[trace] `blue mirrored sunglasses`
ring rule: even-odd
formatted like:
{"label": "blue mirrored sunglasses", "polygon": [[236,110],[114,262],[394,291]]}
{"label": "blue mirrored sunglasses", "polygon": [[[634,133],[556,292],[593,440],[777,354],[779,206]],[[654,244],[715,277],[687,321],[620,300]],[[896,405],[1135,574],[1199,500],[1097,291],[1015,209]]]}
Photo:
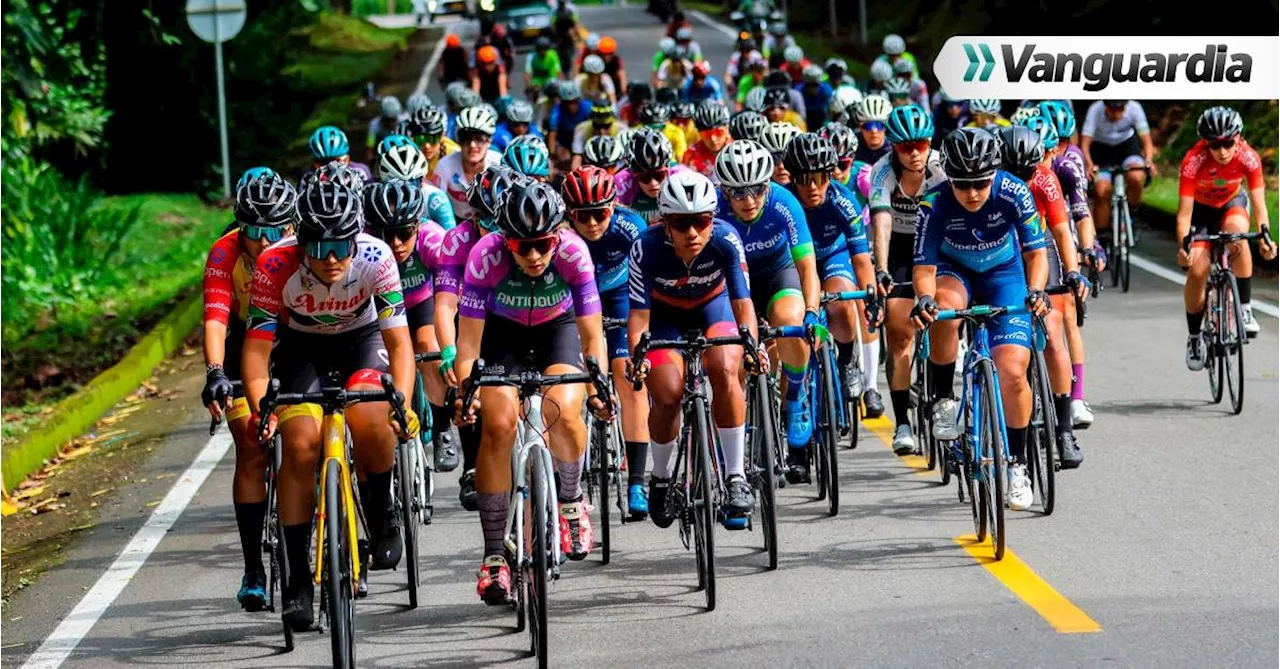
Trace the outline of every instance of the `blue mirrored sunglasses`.
{"label": "blue mirrored sunglasses", "polygon": [[240,233],[246,238],[253,241],[265,240],[270,243],[274,243],[280,240],[284,235],[284,227],[250,225],[246,224],[241,226]]}
{"label": "blue mirrored sunglasses", "polygon": [[760,185],[737,188],[730,188],[726,187],[724,190],[726,195],[733,200],[740,200],[762,196],[769,184],[762,184]]}
{"label": "blue mirrored sunglasses", "polygon": [[321,240],[323,241],[308,242],[305,246],[305,251],[308,256],[314,259],[321,260],[326,260],[330,254],[339,260],[343,260],[354,255],[356,245],[354,240]]}

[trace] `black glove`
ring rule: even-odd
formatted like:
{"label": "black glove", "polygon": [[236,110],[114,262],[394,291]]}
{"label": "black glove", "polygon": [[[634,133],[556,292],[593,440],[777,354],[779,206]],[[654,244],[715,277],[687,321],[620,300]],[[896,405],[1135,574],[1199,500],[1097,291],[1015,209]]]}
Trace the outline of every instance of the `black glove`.
{"label": "black glove", "polygon": [[1095,250],[1092,247],[1079,250],[1080,260],[1081,265],[1092,268],[1097,267],[1097,255]]}
{"label": "black glove", "polygon": [[1083,285],[1086,289],[1090,287],[1090,281],[1078,271],[1071,271],[1066,274],[1064,278],[1064,284],[1070,287],[1073,291],[1077,289],[1078,286]]}
{"label": "black glove", "polygon": [[910,318],[916,318],[922,313],[927,311],[931,315],[935,315],[939,310],[937,304],[932,295],[924,295],[917,298],[916,304],[912,309],[910,313]]}
{"label": "black glove", "polygon": [[1033,313],[1037,311],[1040,305],[1046,302],[1048,298],[1046,293],[1042,290],[1029,289],[1025,302],[1028,309]]}
{"label": "black glove", "polygon": [[206,383],[201,395],[203,404],[207,407],[216,402],[222,403],[233,395],[233,385],[221,367],[214,367],[207,370]]}
{"label": "black glove", "polygon": [[884,270],[879,270],[876,274],[875,279],[877,284],[883,287],[886,291],[891,288],[893,281],[892,275],[888,272]]}

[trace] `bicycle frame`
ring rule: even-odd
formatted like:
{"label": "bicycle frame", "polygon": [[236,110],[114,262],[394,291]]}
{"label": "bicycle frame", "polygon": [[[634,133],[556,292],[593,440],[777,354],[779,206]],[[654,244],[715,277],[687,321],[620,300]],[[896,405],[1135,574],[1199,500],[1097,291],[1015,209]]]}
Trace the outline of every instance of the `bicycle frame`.
{"label": "bicycle frame", "polygon": [[[341,475],[342,501],[345,508],[354,511],[358,509],[354,496],[347,449],[345,415],[341,410],[324,415],[322,422],[322,455],[319,472],[326,471],[330,461],[337,461]],[[352,593],[356,590],[360,578],[361,566],[358,551],[353,549],[358,545],[357,518],[358,513],[347,513],[347,530],[352,563],[351,580]],[[317,500],[316,525],[316,533],[318,537],[325,537],[325,524],[329,518],[324,495],[319,495]],[[315,541],[315,566],[312,581],[317,585],[321,585],[324,565],[324,541]]]}
{"label": "bicycle frame", "polygon": [[504,541],[505,548],[516,558],[516,565],[523,566],[525,562],[525,534],[524,501],[530,498],[531,492],[526,474],[530,452],[536,448],[542,451],[544,467],[541,473],[546,482],[548,519],[552,526],[548,539],[552,552],[550,564],[553,579],[559,577],[559,567],[564,561],[559,533],[560,522],[558,505],[553,502],[553,493],[556,489],[552,456],[543,437],[542,397],[536,394],[526,398],[527,406],[524,420],[517,422],[516,436],[511,455],[512,490],[506,523],[507,531]]}

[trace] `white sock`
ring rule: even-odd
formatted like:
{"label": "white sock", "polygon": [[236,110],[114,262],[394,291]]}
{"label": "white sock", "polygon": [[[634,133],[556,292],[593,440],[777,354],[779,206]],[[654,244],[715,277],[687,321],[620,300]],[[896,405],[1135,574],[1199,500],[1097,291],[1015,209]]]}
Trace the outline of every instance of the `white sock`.
{"label": "white sock", "polygon": [[878,340],[875,342],[863,344],[864,384],[864,392],[867,390],[877,390],[878,373],[880,350],[880,345]]}
{"label": "white sock", "polygon": [[679,437],[668,443],[661,443],[651,440],[650,443],[650,452],[653,464],[652,471],[652,475],[658,478],[668,479],[671,478],[673,465],[673,456]]}
{"label": "white sock", "polygon": [[726,428],[717,428],[725,461],[726,477],[730,475],[744,475],[745,428],[745,424],[736,427]]}

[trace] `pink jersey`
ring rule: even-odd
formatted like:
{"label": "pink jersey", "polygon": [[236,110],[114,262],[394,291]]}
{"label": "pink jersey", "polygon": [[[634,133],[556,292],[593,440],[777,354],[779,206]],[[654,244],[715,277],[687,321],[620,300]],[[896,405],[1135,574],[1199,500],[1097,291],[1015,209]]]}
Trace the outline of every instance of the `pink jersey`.
{"label": "pink jersey", "polygon": [[414,252],[404,262],[399,264],[399,268],[406,307],[413,307],[432,297],[434,293],[433,286],[433,274],[439,260],[439,251],[445,232],[435,221],[425,221],[419,225],[418,236]]}
{"label": "pink jersey", "polygon": [[460,294],[464,276],[467,259],[472,249],[481,236],[481,232],[475,222],[468,220],[463,220],[454,228],[446,232],[440,244],[435,266],[434,287],[436,293],[448,293],[456,296]]}
{"label": "pink jersey", "polygon": [[602,312],[594,275],[594,265],[585,242],[573,230],[563,229],[558,232],[559,240],[550,265],[540,277],[530,277],[516,267],[503,234],[496,233],[485,236],[472,249],[467,261],[458,314],[463,317],[483,319],[492,314],[526,326],[536,326],[552,320],[572,310],[575,317],[591,316]]}

